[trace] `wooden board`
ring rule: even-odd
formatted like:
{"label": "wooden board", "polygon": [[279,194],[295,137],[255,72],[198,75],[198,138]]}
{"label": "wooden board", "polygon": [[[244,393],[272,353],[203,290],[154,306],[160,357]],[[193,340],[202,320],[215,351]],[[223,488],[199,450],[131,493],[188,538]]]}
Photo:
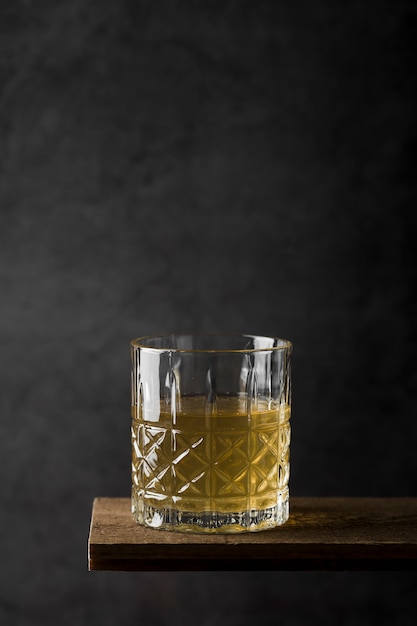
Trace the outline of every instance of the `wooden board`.
{"label": "wooden board", "polygon": [[291,517],[285,525],[271,530],[238,534],[197,534],[170,532],[142,527],[133,520],[130,510],[130,500],[126,498],[98,498],[94,500],[88,546],[90,570],[136,571],[171,570],[412,570],[417,570],[417,498],[291,498]]}

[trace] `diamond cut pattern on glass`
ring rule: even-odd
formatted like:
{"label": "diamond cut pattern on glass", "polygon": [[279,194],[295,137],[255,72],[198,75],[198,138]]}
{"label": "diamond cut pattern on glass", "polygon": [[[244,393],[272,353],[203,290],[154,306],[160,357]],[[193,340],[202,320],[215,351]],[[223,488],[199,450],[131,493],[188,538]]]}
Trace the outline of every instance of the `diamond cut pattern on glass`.
{"label": "diamond cut pattern on glass", "polygon": [[248,454],[248,432],[231,433],[218,433],[212,434],[213,439],[212,458],[212,490],[217,496],[237,496],[244,495],[247,490],[248,474],[250,467],[250,460]]}
{"label": "diamond cut pattern on glass", "polygon": [[167,485],[164,479],[165,475],[169,473],[171,464],[170,439],[170,431],[167,429],[147,426],[142,424],[138,426],[137,439],[137,445],[141,455],[137,455],[136,472],[138,476],[138,480],[144,490],[160,495],[167,495]]}
{"label": "diamond cut pattern on glass", "polygon": [[188,497],[190,495],[209,497],[209,483],[208,479],[210,464],[210,452],[209,441],[205,433],[186,434],[177,430],[172,430],[172,437],[173,447],[172,470],[173,494],[181,496],[186,492]]}
{"label": "diamond cut pattern on glass", "polygon": [[251,494],[254,495],[277,489],[278,440],[279,436],[277,430],[266,430],[252,434],[251,477]]}
{"label": "diamond cut pattern on glass", "polygon": [[278,480],[278,488],[283,488],[288,484],[289,478],[289,465],[290,443],[291,432],[290,423],[286,421],[286,423],[281,424],[279,432],[279,442],[280,446],[279,453]]}

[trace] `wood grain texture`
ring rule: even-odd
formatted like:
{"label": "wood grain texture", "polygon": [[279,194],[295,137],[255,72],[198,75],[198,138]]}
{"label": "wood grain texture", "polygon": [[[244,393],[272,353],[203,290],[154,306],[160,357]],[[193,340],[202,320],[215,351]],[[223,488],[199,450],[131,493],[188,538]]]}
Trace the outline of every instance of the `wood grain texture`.
{"label": "wood grain texture", "polygon": [[292,498],[290,520],[281,527],[271,530],[238,534],[191,534],[154,530],[137,525],[130,514],[130,500],[126,498],[98,498],[94,500],[88,545],[90,570],[136,571],[171,570],[410,570],[417,570],[417,498]]}

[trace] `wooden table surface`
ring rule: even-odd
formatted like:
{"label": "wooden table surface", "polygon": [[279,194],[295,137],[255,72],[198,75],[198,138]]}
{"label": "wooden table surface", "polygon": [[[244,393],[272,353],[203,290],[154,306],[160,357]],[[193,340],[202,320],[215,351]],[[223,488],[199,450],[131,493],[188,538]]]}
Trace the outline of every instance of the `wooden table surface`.
{"label": "wooden table surface", "polygon": [[285,525],[272,530],[235,534],[198,534],[171,532],[147,528],[139,525],[132,519],[129,498],[98,498],[94,500],[88,545],[90,570],[134,571],[207,570],[417,570],[417,498],[302,498],[292,497],[290,518]]}

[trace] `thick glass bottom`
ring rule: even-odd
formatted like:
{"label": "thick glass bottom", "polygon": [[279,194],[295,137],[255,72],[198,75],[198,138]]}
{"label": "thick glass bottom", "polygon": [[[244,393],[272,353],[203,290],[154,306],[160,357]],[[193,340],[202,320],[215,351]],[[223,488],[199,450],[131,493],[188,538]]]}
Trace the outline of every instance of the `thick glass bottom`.
{"label": "thick glass bottom", "polygon": [[195,512],[183,511],[168,507],[157,507],[144,503],[142,498],[132,493],[132,514],[136,522],[147,527],[171,531],[201,533],[231,533],[261,531],[285,524],[289,517],[289,496],[288,487],[278,493],[276,505],[262,510],[252,510],[240,512],[223,512],[209,511]]}

